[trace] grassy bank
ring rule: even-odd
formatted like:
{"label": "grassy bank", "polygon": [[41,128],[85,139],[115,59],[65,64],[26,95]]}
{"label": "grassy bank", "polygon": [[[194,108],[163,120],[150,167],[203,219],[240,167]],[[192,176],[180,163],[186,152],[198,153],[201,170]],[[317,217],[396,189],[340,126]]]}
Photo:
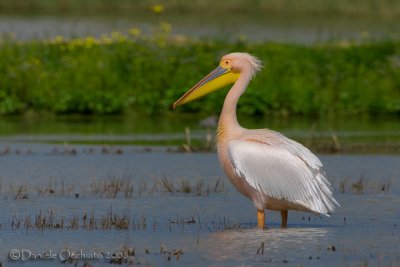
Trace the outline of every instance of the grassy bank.
{"label": "grassy bank", "polygon": [[[166,111],[177,98],[217,65],[220,56],[231,51],[247,51],[261,58],[266,66],[250,85],[248,90],[239,103],[239,112],[247,114],[268,114],[275,113],[284,115],[295,114],[305,115],[348,114],[400,114],[400,43],[394,41],[376,42],[357,44],[345,41],[338,44],[318,45],[310,47],[267,43],[249,44],[243,41],[228,43],[221,41],[195,41],[180,37],[169,36],[169,24],[162,24],[158,32],[153,36],[142,36],[139,29],[133,29],[127,34],[115,33],[97,39],[90,37],[82,39],[65,40],[61,37],[48,41],[34,41],[22,42],[10,40],[3,40],[0,46],[0,114],[21,114],[32,111],[43,111],[58,114],[78,113],[83,114],[118,114],[130,111],[138,111],[150,113]],[[219,112],[226,90],[219,92],[180,108],[180,112]]]}
{"label": "grassy bank", "polygon": [[[219,14],[223,17],[228,12],[234,12],[258,14],[262,15],[271,14],[306,16],[337,16],[395,18],[400,15],[400,2],[391,0],[354,0],[350,1],[344,0],[323,0],[319,1],[311,0],[269,0],[265,1],[255,0],[244,1],[240,0],[226,0],[218,1],[208,0],[196,1],[174,0],[166,0],[158,1],[154,0],[142,1],[120,0],[109,1],[99,0],[82,1],[78,0],[16,0],[10,1],[4,0],[0,0],[0,13],[5,14],[94,14],[103,14],[107,15],[114,14],[124,14],[129,15],[142,14],[147,11],[154,11],[157,13],[162,13],[166,12],[176,14],[190,13],[215,14]],[[162,8],[153,9],[154,6],[161,6]]]}

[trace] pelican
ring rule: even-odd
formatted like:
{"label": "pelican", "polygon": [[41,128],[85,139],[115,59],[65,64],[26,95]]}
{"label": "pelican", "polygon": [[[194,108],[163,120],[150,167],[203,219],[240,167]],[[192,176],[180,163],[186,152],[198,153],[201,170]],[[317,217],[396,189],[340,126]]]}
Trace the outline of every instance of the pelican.
{"label": "pelican", "polygon": [[334,198],[331,185],[327,178],[321,162],[309,149],[277,132],[267,129],[260,129],[252,130],[241,127],[237,120],[236,112],[237,102],[251,80],[262,67],[262,61],[247,53],[232,53],[222,57],[219,66],[190,89],[173,104],[173,109],[228,85],[233,84],[225,99],[218,123],[216,140],[217,150],[220,162],[227,176],[237,190],[252,201],[257,210],[258,227],[265,228],[265,209],[281,212],[281,228],[287,228],[288,210],[302,211],[320,215],[329,216],[339,204]]}

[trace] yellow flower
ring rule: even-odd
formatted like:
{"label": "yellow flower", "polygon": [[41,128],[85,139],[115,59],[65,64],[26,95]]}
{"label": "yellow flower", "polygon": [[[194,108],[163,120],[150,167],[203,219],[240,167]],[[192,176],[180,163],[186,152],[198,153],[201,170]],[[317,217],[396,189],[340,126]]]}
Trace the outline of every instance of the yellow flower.
{"label": "yellow flower", "polygon": [[104,34],[101,36],[101,42],[104,44],[112,44],[112,42],[113,40],[108,36]]}
{"label": "yellow flower", "polygon": [[170,23],[162,22],[161,24],[160,22],[160,27],[163,33],[168,34],[171,32],[172,27]]}
{"label": "yellow flower", "polygon": [[76,48],[77,47],[82,47],[85,43],[84,39],[80,38],[75,38],[77,39],[72,39],[72,40],[68,42],[68,50],[72,50]]}
{"label": "yellow flower", "polygon": [[150,7],[152,12],[156,14],[160,14],[164,12],[164,6],[160,4],[155,4],[157,5],[153,5]]}
{"label": "yellow flower", "polygon": [[141,30],[138,28],[134,27],[128,30],[128,31],[131,36],[136,37],[140,36],[141,34]]}
{"label": "yellow flower", "polygon": [[57,35],[54,39],[54,43],[62,43],[64,40],[63,36]]}
{"label": "yellow flower", "polygon": [[95,38],[91,36],[89,36],[85,38],[84,44],[86,48],[90,48],[94,46],[94,45],[98,45],[100,42]]}
{"label": "yellow flower", "polygon": [[75,38],[74,44],[76,44],[78,46],[83,46],[84,44],[84,40],[81,38],[77,38],[76,40]]}
{"label": "yellow flower", "polygon": [[122,42],[126,41],[126,36],[119,32],[112,32],[111,35],[112,39],[119,42]]}

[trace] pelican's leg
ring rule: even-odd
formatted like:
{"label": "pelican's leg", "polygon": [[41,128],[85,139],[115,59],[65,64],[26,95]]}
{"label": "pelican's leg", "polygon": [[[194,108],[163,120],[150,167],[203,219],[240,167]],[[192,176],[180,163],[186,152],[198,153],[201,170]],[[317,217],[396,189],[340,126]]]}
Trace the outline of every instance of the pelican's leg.
{"label": "pelican's leg", "polygon": [[281,228],[286,228],[287,226],[288,210],[282,210],[281,213],[281,220],[282,218],[281,224]]}
{"label": "pelican's leg", "polygon": [[257,211],[258,227],[263,229],[264,227],[265,229],[265,214],[264,209],[262,210],[257,210]]}

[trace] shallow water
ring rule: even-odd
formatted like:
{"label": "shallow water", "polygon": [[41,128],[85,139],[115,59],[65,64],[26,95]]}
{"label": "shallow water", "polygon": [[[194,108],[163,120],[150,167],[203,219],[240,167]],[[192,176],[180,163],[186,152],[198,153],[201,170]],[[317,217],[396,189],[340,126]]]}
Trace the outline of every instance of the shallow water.
{"label": "shallow water", "polygon": [[[39,260],[29,259],[29,265],[37,266],[61,264],[59,253],[69,251],[81,252],[88,257],[96,253],[104,253],[101,260],[79,260],[78,267],[87,261],[96,266],[108,265],[109,255],[124,245],[135,248],[135,257],[129,259],[147,266],[161,266],[167,264],[187,266],[259,266],[269,263],[274,265],[349,266],[364,264],[399,266],[400,256],[398,249],[400,230],[400,157],[379,155],[320,155],[336,191],[336,197],[342,206],[329,218],[323,218],[299,212],[289,212],[289,229],[279,229],[280,217],[276,212],[267,212],[267,224],[269,228],[263,231],[255,228],[255,210],[250,201],[240,195],[224,177],[214,153],[185,154],[161,152],[141,153],[131,146],[122,146],[124,153],[120,155],[101,154],[99,146],[94,154],[83,153],[88,146],[76,146],[77,155],[49,154],[57,144],[10,144],[14,148],[30,148],[31,154],[6,154],[0,157],[1,227],[0,262],[13,266],[22,265],[24,260],[12,261],[6,258],[12,249],[22,250],[39,253],[51,250],[57,255],[56,259]],[[150,188],[164,176],[176,184],[183,180],[194,184],[200,180],[206,185],[220,179],[225,182],[222,190],[201,196],[191,194],[160,192]],[[31,215],[32,221],[40,212],[46,215],[51,208],[57,218],[64,218],[66,224],[75,216],[79,218],[80,227],[76,229],[37,229],[13,228],[11,221]],[[130,226],[128,230],[86,229],[82,227],[83,213],[92,214],[97,223],[110,211],[116,214],[126,214],[137,226],[145,217],[146,227]],[[133,197],[125,198],[122,193],[113,198],[93,194],[91,187],[95,181],[109,181],[112,177],[130,181],[134,186]],[[362,177],[365,183],[364,194],[352,194],[351,184]],[[14,199],[10,187],[26,186],[27,198]],[[183,252],[178,261],[173,254],[168,262],[168,254],[160,254],[161,244],[169,251],[181,248]],[[50,186],[55,190],[54,194],[39,195],[38,189]],[[343,194],[339,192],[340,182],[347,178],[349,185]],[[73,189],[62,194],[59,189],[62,182]],[[388,192],[382,192],[380,186],[390,184]],[[257,253],[263,241],[264,251]],[[147,184],[147,189],[140,189],[140,184]]]}
{"label": "shallow water", "polygon": [[85,37],[89,35],[99,37],[103,34],[108,34],[114,31],[126,32],[133,27],[140,28],[144,34],[152,34],[160,22],[169,22],[172,26],[172,33],[197,38],[214,38],[234,41],[240,38],[250,41],[265,41],[309,44],[317,42],[322,42],[348,40],[395,39],[400,38],[400,32],[397,20],[364,19],[325,17],[277,17],[272,14],[265,16],[252,16],[236,14],[227,20],[218,16],[209,16],[204,18],[205,14],[179,14],[178,16],[164,15],[160,17],[135,15],[118,17],[113,16],[103,17],[95,16],[91,17],[69,16],[58,17],[52,16],[0,16],[0,34],[11,34],[21,40],[53,38],[58,35],[68,37]]}
{"label": "shallow water", "polygon": [[[107,143],[137,141],[184,140],[185,127],[190,127],[192,138],[204,140],[207,132],[214,136],[217,116],[170,113],[151,116],[143,114],[133,114],[129,116],[69,116],[41,117],[35,116],[31,117],[15,116],[4,117],[0,118],[0,141],[9,142],[80,142],[84,143],[97,142]],[[297,117],[293,116],[286,118],[270,116],[243,116],[239,115],[238,120],[243,127],[250,128],[269,128],[283,133],[291,138],[324,137],[330,137],[333,132],[340,138],[350,138],[360,141],[393,141],[400,140],[400,120],[397,116],[369,117],[323,117],[317,118]],[[209,123],[204,126],[206,119]]]}

